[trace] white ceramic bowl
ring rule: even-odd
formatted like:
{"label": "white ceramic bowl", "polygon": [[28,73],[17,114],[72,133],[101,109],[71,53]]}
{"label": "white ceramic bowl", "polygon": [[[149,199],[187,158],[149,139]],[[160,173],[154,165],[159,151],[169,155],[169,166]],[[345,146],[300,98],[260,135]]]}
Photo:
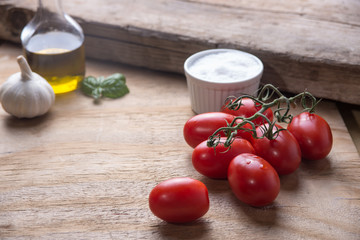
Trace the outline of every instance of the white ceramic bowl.
{"label": "white ceramic bowl", "polygon": [[240,96],[245,94],[252,95],[256,95],[258,90],[263,71],[263,65],[260,59],[251,54],[237,50],[231,49],[211,49],[196,53],[188,58],[184,64],[184,68],[187,81],[187,85],[189,90],[192,110],[198,114],[209,112],[220,111],[221,107],[224,103],[227,97],[232,96]]}

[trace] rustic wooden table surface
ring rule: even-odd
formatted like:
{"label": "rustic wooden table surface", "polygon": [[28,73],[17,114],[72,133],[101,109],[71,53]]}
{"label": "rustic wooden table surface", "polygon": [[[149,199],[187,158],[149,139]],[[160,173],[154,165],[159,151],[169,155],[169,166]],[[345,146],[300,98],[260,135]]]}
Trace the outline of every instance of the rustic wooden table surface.
{"label": "rustic wooden table surface", "polygon": [[[252,208],[237,200],[231,192],[227,181],[212,180],[202,176],[193,169],[190,158],[193,150],[183,141],[182,130],[185,121],[194,115],[190,108],[190,101],[184,76],[157,72],[148,70],[103,62],[87,61],[87,75],[109,75],[115,72],[125,73],[131,93],[120,99],[103,101],[98,105],[78,91],[57,96],[55,105],[47,115],[35,119],[21,120],[11,117],[0,108],[0,239],[355,239],[360,239],[360,160],[359,155],[335,103],[331,101],[322,102],[317,112],[329,121],[334,135],[334,146],[328,158],[314,162],[303,162],[295,173],[281,178],[281,192],[273,204],[264,208]],[[203,181],[209,189],[210,210],[204,217],[190,224],[179,225],[166,223],[155,217],[150,211],[148,205],[148,195],[153,187],[161,181],[178,176],[187,176]],[[0,85],[11,74],[17,72],[16,56],[22,53],[19,47],[8,44],[0,44]]]}

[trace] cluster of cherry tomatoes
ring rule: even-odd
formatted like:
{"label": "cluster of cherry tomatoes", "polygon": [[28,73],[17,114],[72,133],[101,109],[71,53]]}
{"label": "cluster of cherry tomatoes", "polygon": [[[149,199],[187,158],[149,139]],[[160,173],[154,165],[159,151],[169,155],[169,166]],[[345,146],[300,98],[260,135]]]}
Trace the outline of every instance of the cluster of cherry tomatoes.
{"label": "cluster of cherry tomatoes", "polygon": [[[220,144],[213,147],[208,145],[208,139],[218,128],[227,127],[237,115],[248,119],[261,109],[252,99],[243,98],[241,107],[236,110],[224,108],[219,112],[204,113],[194,116],[185,123],[183,131],[185,141],[193,148],[192,161],[194,168],[200,173],[210,178],[217,179],[227,179],[233,192],[238,199],[252,206],[259,207],[267,205],[274,201],[280,192],[280,182],[279,175],[291,174],[298,169],[302,159],[317,160],[325,158],[331,150],[333,141],[330,127],[324,119],[313,113],[305,112],[293,117],[292,121],[287,125],[287,130],[281,130],[281,125],[275,125],[276,137],[272,139],[263,137],[264,129],[270,128],[261,116],[252,121],[255,125],[257,138],[245,128],[254,128],[248,123],[243,126],[243,130],[238,130],[230,148],[224,146],[226,139],[225,133],[221,132]],[[207,188],[204,184],[197,180],[189,178],[174,178],[157,185],[150,194],[149,202],[151,211],[160,218],[169,222],[186,222],[194,220],[204,215],[209,208],[209,201]],[[269,107],[263,114],[272,122],[274,118],[272,111]]]}

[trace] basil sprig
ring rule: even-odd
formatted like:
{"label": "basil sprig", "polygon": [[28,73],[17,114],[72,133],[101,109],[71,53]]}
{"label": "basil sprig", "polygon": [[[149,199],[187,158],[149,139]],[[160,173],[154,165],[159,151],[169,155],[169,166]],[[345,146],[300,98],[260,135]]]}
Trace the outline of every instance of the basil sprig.
{"label": "basil sprig", "polygon": [[97,100],[103,97],[115,99],[116,98],[120,98],[130,92],[126,84],[126,79],[124,75],[120,73],[116,73],[105,78],[102,76],[98,77],[98,78],[91,76],[86,77],[82,82],[81,87],[82,92],[86,95],[90,96]]}

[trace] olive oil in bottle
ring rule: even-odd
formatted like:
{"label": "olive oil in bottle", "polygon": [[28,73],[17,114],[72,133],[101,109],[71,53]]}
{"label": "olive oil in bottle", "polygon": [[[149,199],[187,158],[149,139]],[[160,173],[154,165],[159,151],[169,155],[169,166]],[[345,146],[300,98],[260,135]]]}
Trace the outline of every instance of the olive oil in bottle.
{"label": "olive oil in bottle", "polygon": [[51,32],[44,34],[39,34],[33,37],[24,48],[25,55],[33,71],[39,74],[47,80],[53,88],[53,89],[56,94],[63,93],[75,90],[77,87],[79,82],[83,79],[85,72],[85,53],[83,43],[75,36],[69,33],[61,32]]}
{"label": "olive oil in bottle", "polygon": [[22,29],[21,37],[24,53],[32,70],[46,79],[50,84],[56,94],[68,92],[75,90],[85,74],[85,64],[84,35],[82,29],[70,16],[63,12],[61,4],[61,0],[38,0],[39,5],[36,13],[33,19]]}

